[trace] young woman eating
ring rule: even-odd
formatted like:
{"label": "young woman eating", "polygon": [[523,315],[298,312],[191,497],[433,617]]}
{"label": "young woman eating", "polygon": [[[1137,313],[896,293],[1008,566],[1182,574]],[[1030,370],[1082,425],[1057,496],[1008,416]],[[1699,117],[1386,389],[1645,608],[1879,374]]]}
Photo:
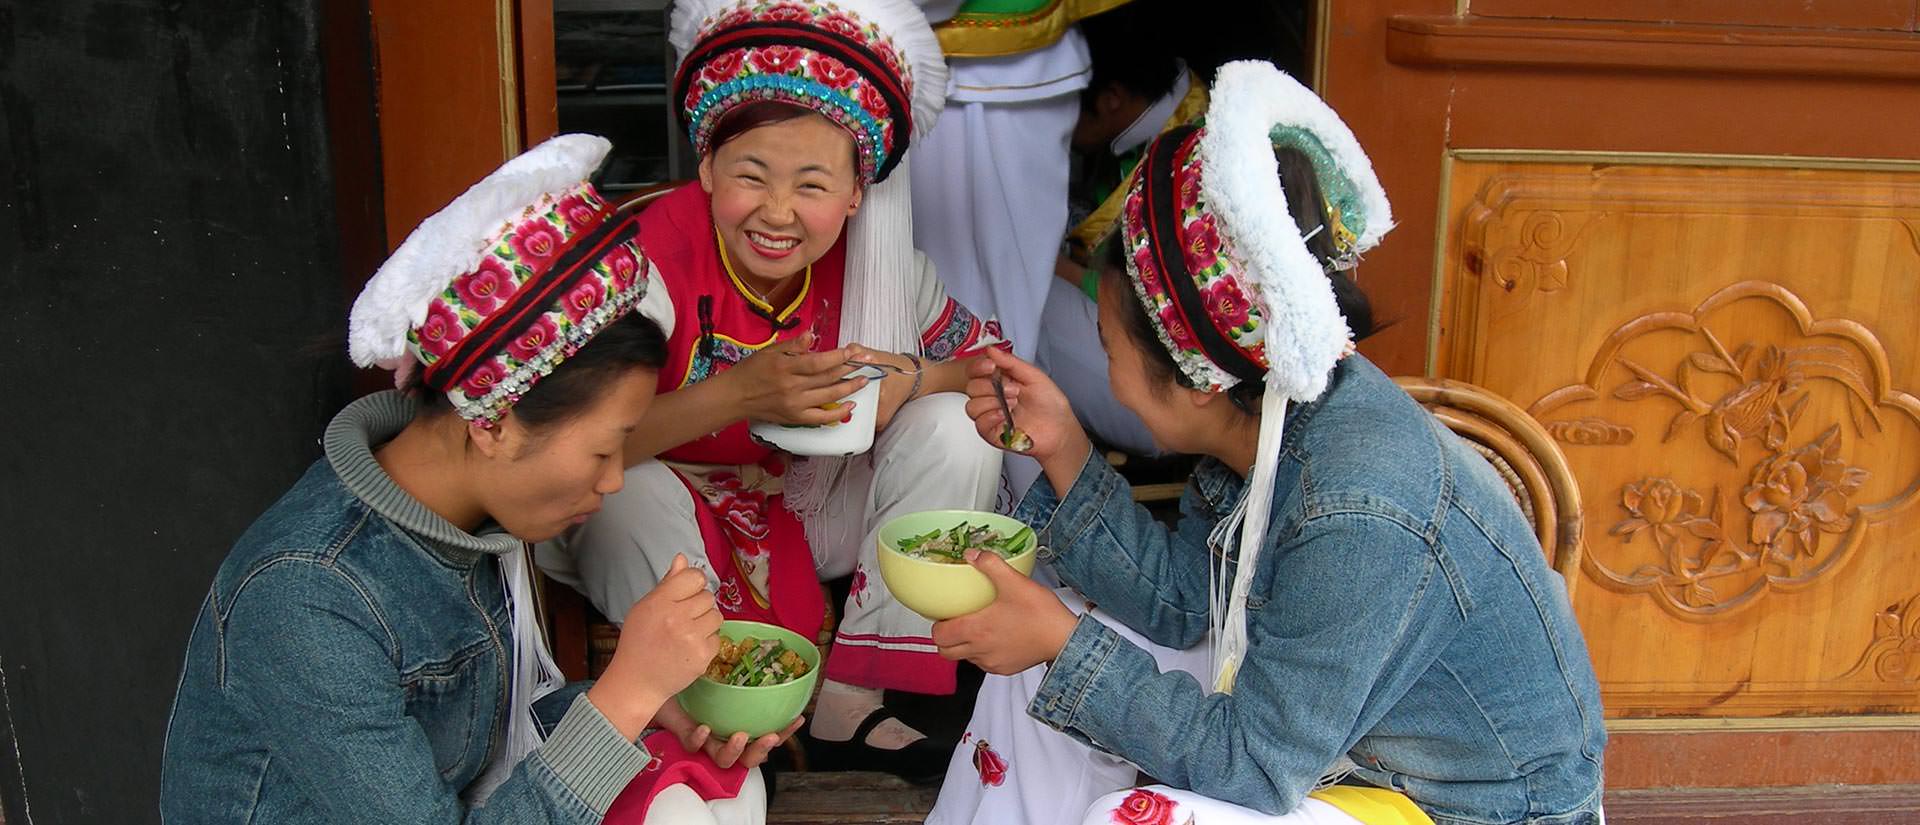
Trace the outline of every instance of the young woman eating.
{"label": "young woman eating", "polygon": [[[670,698],[701,673],[718,648],[719,613],[701,575],[681,561],[630,609],[611,664],[597,683],[563,684],[547,653],[534,604],[528,544],[551,538],[588,518],[623,483],[623,445],[643,423],[665,355],[665,291],[646,266],[634,223],[615,215],[587,181],[610,147],[602,138],[571,134],[550,141],[509,162],[418,227],[375,275],[353,308],[349,343],[356,362],[397,370],[407,390],[371,394],[340,411],[323,435],[324,456],[242,536],[218,571],[192,633],[166,741],[160,807],[164,821],[183,823],[599,823],[624,791],[625,822],[753,823],[765,816],[761,781],[748,773],[783,736],[718,741]],[[696,770],[655,770],[664,758],[699,764]]]}
{"label": "young woman eating", "polygon": [[[1604,735],[1597,684],[1566,596],[1508,490],[1489,465],[1351,348],[1370,316],[1345,271],[1391,226],[1386,199],[1352,133],[1320,99],[1269,64],[1245,62],[1220,69],[1206,123],[1165,133],[1150,146],[1128,199],[1100,295],[1100,329],[1115,393],[1169,450],[1204,455],[1171,530],[1133,503],[1125,482],[1092,453],[1061,392],[1033,367],[995,353],[970,386],[970,412],[989,441],[1007,424],[984,375],[1003,370],[1015,424],[1028,434],[1045,474],[1015,514],[1041,532],[1042,556],[1070,588],[1056,594],[982,553],[973,561],[1000,589],[994,605],[934,627],[941,651],[1007,677],[989,677],[929,823],[1058,823],[1331,825],[1421,823],[1593,823],[1599,816]],[[1160,783],[1135,789],[1137,771]]]}

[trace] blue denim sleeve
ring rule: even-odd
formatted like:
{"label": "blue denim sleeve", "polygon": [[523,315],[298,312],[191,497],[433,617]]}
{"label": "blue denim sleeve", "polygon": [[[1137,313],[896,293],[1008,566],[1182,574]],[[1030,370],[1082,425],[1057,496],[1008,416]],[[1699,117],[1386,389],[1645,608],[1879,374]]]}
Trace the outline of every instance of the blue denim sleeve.
{"label": "blue denim sleeve", "polygon": [[1152,657],[1091,617],[1083,617],[1062,654],[1054,660],[1028,710],[1033,717],[1081,741],[1128,759],[1162,782],[1272,814],[1291,811],[1324,773],[1378,720],[1363,717],[1363,709],[1392,704],[1370,701],[1379,685],[1410,684],[1413,676],[1425,671],[1460,626],[1462,613],[1438,563],[1423,538],[1390,519],[1347,511],[1310,520],[1297,540],[1266,550],[1261,563],[1276,566],[1270,594],[1249,612],[1250,649],[1232,694],[1215,693],[1185,672],[1160,673]]}
{"label": "blue denim sleeve", "polygon": [[1133,499],[1131,488],[1097,453],[1092,453],[1066,496],[1060,500],[1044,479],[1034,484],[1014,516],[1038,530],[1043,547],[1037,559],[1052,565],[1062,581],[1147,638],[1165,646],[1184,650],[1204,639],[1209,629],[1207,537],[1213,523],[1199,513],[1203,506],[1191,485],[1182,500],[1182,518],[1171,532]]}
{"label": "blue denim sleeve", "polygon": [[272,752],[327,821],[434,823],[598,823],[616,795],[650,759],[645,751],[627,740],[582,696],[577,696],[541,750],[521,762],[483,807],[471,809],[440,778],[425,731],[404,713],[404,696],[384,625],[351,577],[320,562],[290,559],[274,562],[253,574],[233,599],[222,626],[220,680],[223,693],[262,731]]}

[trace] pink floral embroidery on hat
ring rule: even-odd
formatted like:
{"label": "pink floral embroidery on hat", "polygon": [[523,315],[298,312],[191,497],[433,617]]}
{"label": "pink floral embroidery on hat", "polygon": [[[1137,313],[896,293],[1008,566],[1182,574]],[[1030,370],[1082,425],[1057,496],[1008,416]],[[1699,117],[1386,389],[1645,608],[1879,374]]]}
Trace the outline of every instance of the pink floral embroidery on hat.
{"label": "pink floral embroidery on hat", "polygon": [[832,57],[824,55],[816,55],[811,59],[813,75],[823,83],[836,90],[845,90],[859,81],[859,74],[844,63]]}
{"label": "pink floral embroidery on hat", "polygon": [[1219,325],[1232,329],[1237,329],[1248,324],[1251,319],[1251,305],[1242,293],[1236,281],[1230,278],[1222,278],[1210,283],[1203,295],[1208,313]]}
{"label": "pink floral embroidery on hat", "polygon": [[413,332],[413,338],[423,350],[436,357],[444,355],[465,335],[465,329],[457,312],[444,304],[437,302],[429,306],[426,319]]}
{"label": "pink floral embroidery on hat", "polygon": [[606,285],[599,280],[589,279],[582,281],[570,290],[563,300],[563,311],[568,319],[577,323],[603,303],[607,295]]}
{"label": "pink floral embroidery on hat", "polygon": [[536,320],[531,327],[508,344],[508,353],[520,361],[530,361],[556,340],[559,332],[557,324],[550,317],[542,316]]}
{"label": "pink floral embroidery on hat", "polygon": [[784,74],[799,67],[806,53],[798,47],[775,45],[754,50],[747,59],[748,64],[760,72],[771,74]]}
{"label": "pink floral embroidery on hat", "polygon": [[813,15],[806,6],[794,3],[779,3],[768,7],[761,13],[760,17],[765,20],[777,22],[807,22],[811,20]]}
{"label": "pink floral embroidery on hat", "polygon": [[1202,215],[1184,225],[1184,241],[1181,249],[1187,269],[1190,273],[1200,273],[1211,269],[1218,261],[1220,239],[1212,215]]}
{"label": "pink floral embroidery on hat", "polygon": [[483,260],[478,268],[453,280],[453,288],[470,309],[482,313],[490,313],[515,292],[516,288],[512,275],[498,259],[489,257]]}
{"label": "pink floral embroidery on hat", "polygon": [[559,205],[559,211],[573,232],[580,232],[598,223],[600,219],[600,207],[577,195],[564,198]]}
{"label": "pink floral embroidery on hat", "polygon": [[729,51],[716,56],[704,66],[700,75],[704,81],[717,85],[732,80],[741,74],[745,67],[746,53],[739,51]]}
{"label": "pink floral embroidery on hat", "polygon": [[517,255],[520,263],[533,267],[543,266],[558,254],[564,243],[560,228],[544,218],[524,222],[509,236],[512,249]]}
{"label": "pink floral embroidery on hat", "polygon": [[506,377],[507,370],[497,357],[484,361],[465,378],[461,385],[462,390],[468,395],[474,397],[484,396]]}
{"label": "pink floral embroidery on hat", "polygon": [[469,367],[470,355],[461,355],[463,375],[434,379],[439,362],[453,354],[469,335],[514,302],[523,290],[536,289],[568,246],[610,219],[605,201],[584,181],[570,192],[545,196],[504,227],[472,270],[457,277],[427,307],[425,321],[408,332],[408,340],[433,385],[446,387],[457,411],[466,418],[489,427],[523,394],[606,325],[637,305],[645,290],[645,264],[636,236],[611,244],[593,260],[580,263],[587,268],[577,282],[493,353],[480,353]]}
{"label": "pink floral embroidery on hat", "polygon": [[818,25],[826,30],[845,37],[857,39],[865,37],[865,33],[859,23],[843,14],[837,13],[830,13],[819,18]]}
{"label": "pink floral embroidery on hat", "polygon": [[623,291],[633,286],[640,269],[640,263],[632,250],[624,245],[617,248],[603,259],[602,263],[608,270],[613,288],[617,291]]}

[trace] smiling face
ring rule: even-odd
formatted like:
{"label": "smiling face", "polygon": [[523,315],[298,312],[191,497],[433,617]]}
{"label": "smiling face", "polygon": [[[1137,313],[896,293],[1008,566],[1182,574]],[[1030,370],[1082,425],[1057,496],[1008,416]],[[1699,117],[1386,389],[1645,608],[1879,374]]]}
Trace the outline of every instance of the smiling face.
{"label": "smiling face", "polygon": [[820,115],[811,113],[741,132],[703,159],[699,168],[701,185],[712,197],[713,220],[737,273],[775,284],[792,277],[826,254],[840,237],[848,217],[856,212],[863,195],[856,172],[853,139],[842,129]]}
{"label": "smiling face", "polygon": [[655,394],[657,375],[651,368],[633,368],[611,382],[583,412],[535,430],[509,412],[492,430],[470,429],[479,460],[470,463],[473,486],[487,515],[516,538],[533,543],[554,537],[598,511],[603,498],[622,489],[626,465],[622,448],[627,437],[638,425]]}

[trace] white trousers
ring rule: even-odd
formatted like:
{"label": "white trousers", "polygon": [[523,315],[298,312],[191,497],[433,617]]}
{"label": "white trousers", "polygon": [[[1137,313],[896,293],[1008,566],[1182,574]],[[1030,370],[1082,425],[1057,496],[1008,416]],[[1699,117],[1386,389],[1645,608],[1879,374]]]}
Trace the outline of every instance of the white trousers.
{"label": "white trousers", "polygon": [[658,793],[647,810],[643,825],[765,825],[767,804],[764,783],[760,769],[754,768],[749,773],[738,795],[730,799],[706,801],[686,785],[673,785]]}
{"label": "white trousers", "polygon": [[[829,580],[863,569],[865,586],[851,592],[839,623],[834,656],[921,654],[937,657],[929,621],[896,602],[878,574],[875,532],[895,516],[931,509],[988,509],[995,503],[1001,454],[981,439],[964,411],[965,397],[953,392],[923,397],[903,406],[867,453],[851,461],[829,497],[826,535],[808,535],[817,574]],[[628,469],[623,490],[604,499],[601,511],[561,546],[542,546],[539,563],[551,576],[580,590],[606,616],[616,621],[665,574],[675,554],[685,554],[690,564],[703,571],[716,591],[721,584],[707,557],[692,494],[671,470],[655,460]]]}
{"label": "white trousers", "polygon": [[[1113,814],[1137,784],[1138,770],[1131,762],[1083,744],[1033,719],[1026,711],[1046,674],[1044,664],[1011,676],[986,676],[966,732],[953,758],[927,825],[1051,825],[1084,821],[1088,825],[1151,820],[1115,818]],[[1183,814],[1168,820],[1177,824],[1187,822],[1184,813],[1205,812],[1192,821],[1209,825],[1358,825],[1338,809],[1316,800],[1278,818],[1188,792],[1156,786],[1149,789],[1181,804]],[[1210,664],[1210,648],[1206,642],[1184,651],[1155,644],[1096,608],[1091,615],[1152,656],[1162,672],[1182,670],[1204,680]],[[1087,612],[1086,600],[1070,589],[1055,590],[1063,603],[1077,614]]]}
{"label": "white trousers", "polygon": [[1087,825],[1107,825],[1138,821],[1143,810],[1157,810],[1163,806],[1171,809],[1168,822],[1183,825],[1203,823],[1207,825],[1365,825],[1332,804],[1309,797],[1293,810],[1283,815],[1273,815],[1216,800],[1188,791],[1154,785],[1105,795],[1093,803],[1080,821]]}

